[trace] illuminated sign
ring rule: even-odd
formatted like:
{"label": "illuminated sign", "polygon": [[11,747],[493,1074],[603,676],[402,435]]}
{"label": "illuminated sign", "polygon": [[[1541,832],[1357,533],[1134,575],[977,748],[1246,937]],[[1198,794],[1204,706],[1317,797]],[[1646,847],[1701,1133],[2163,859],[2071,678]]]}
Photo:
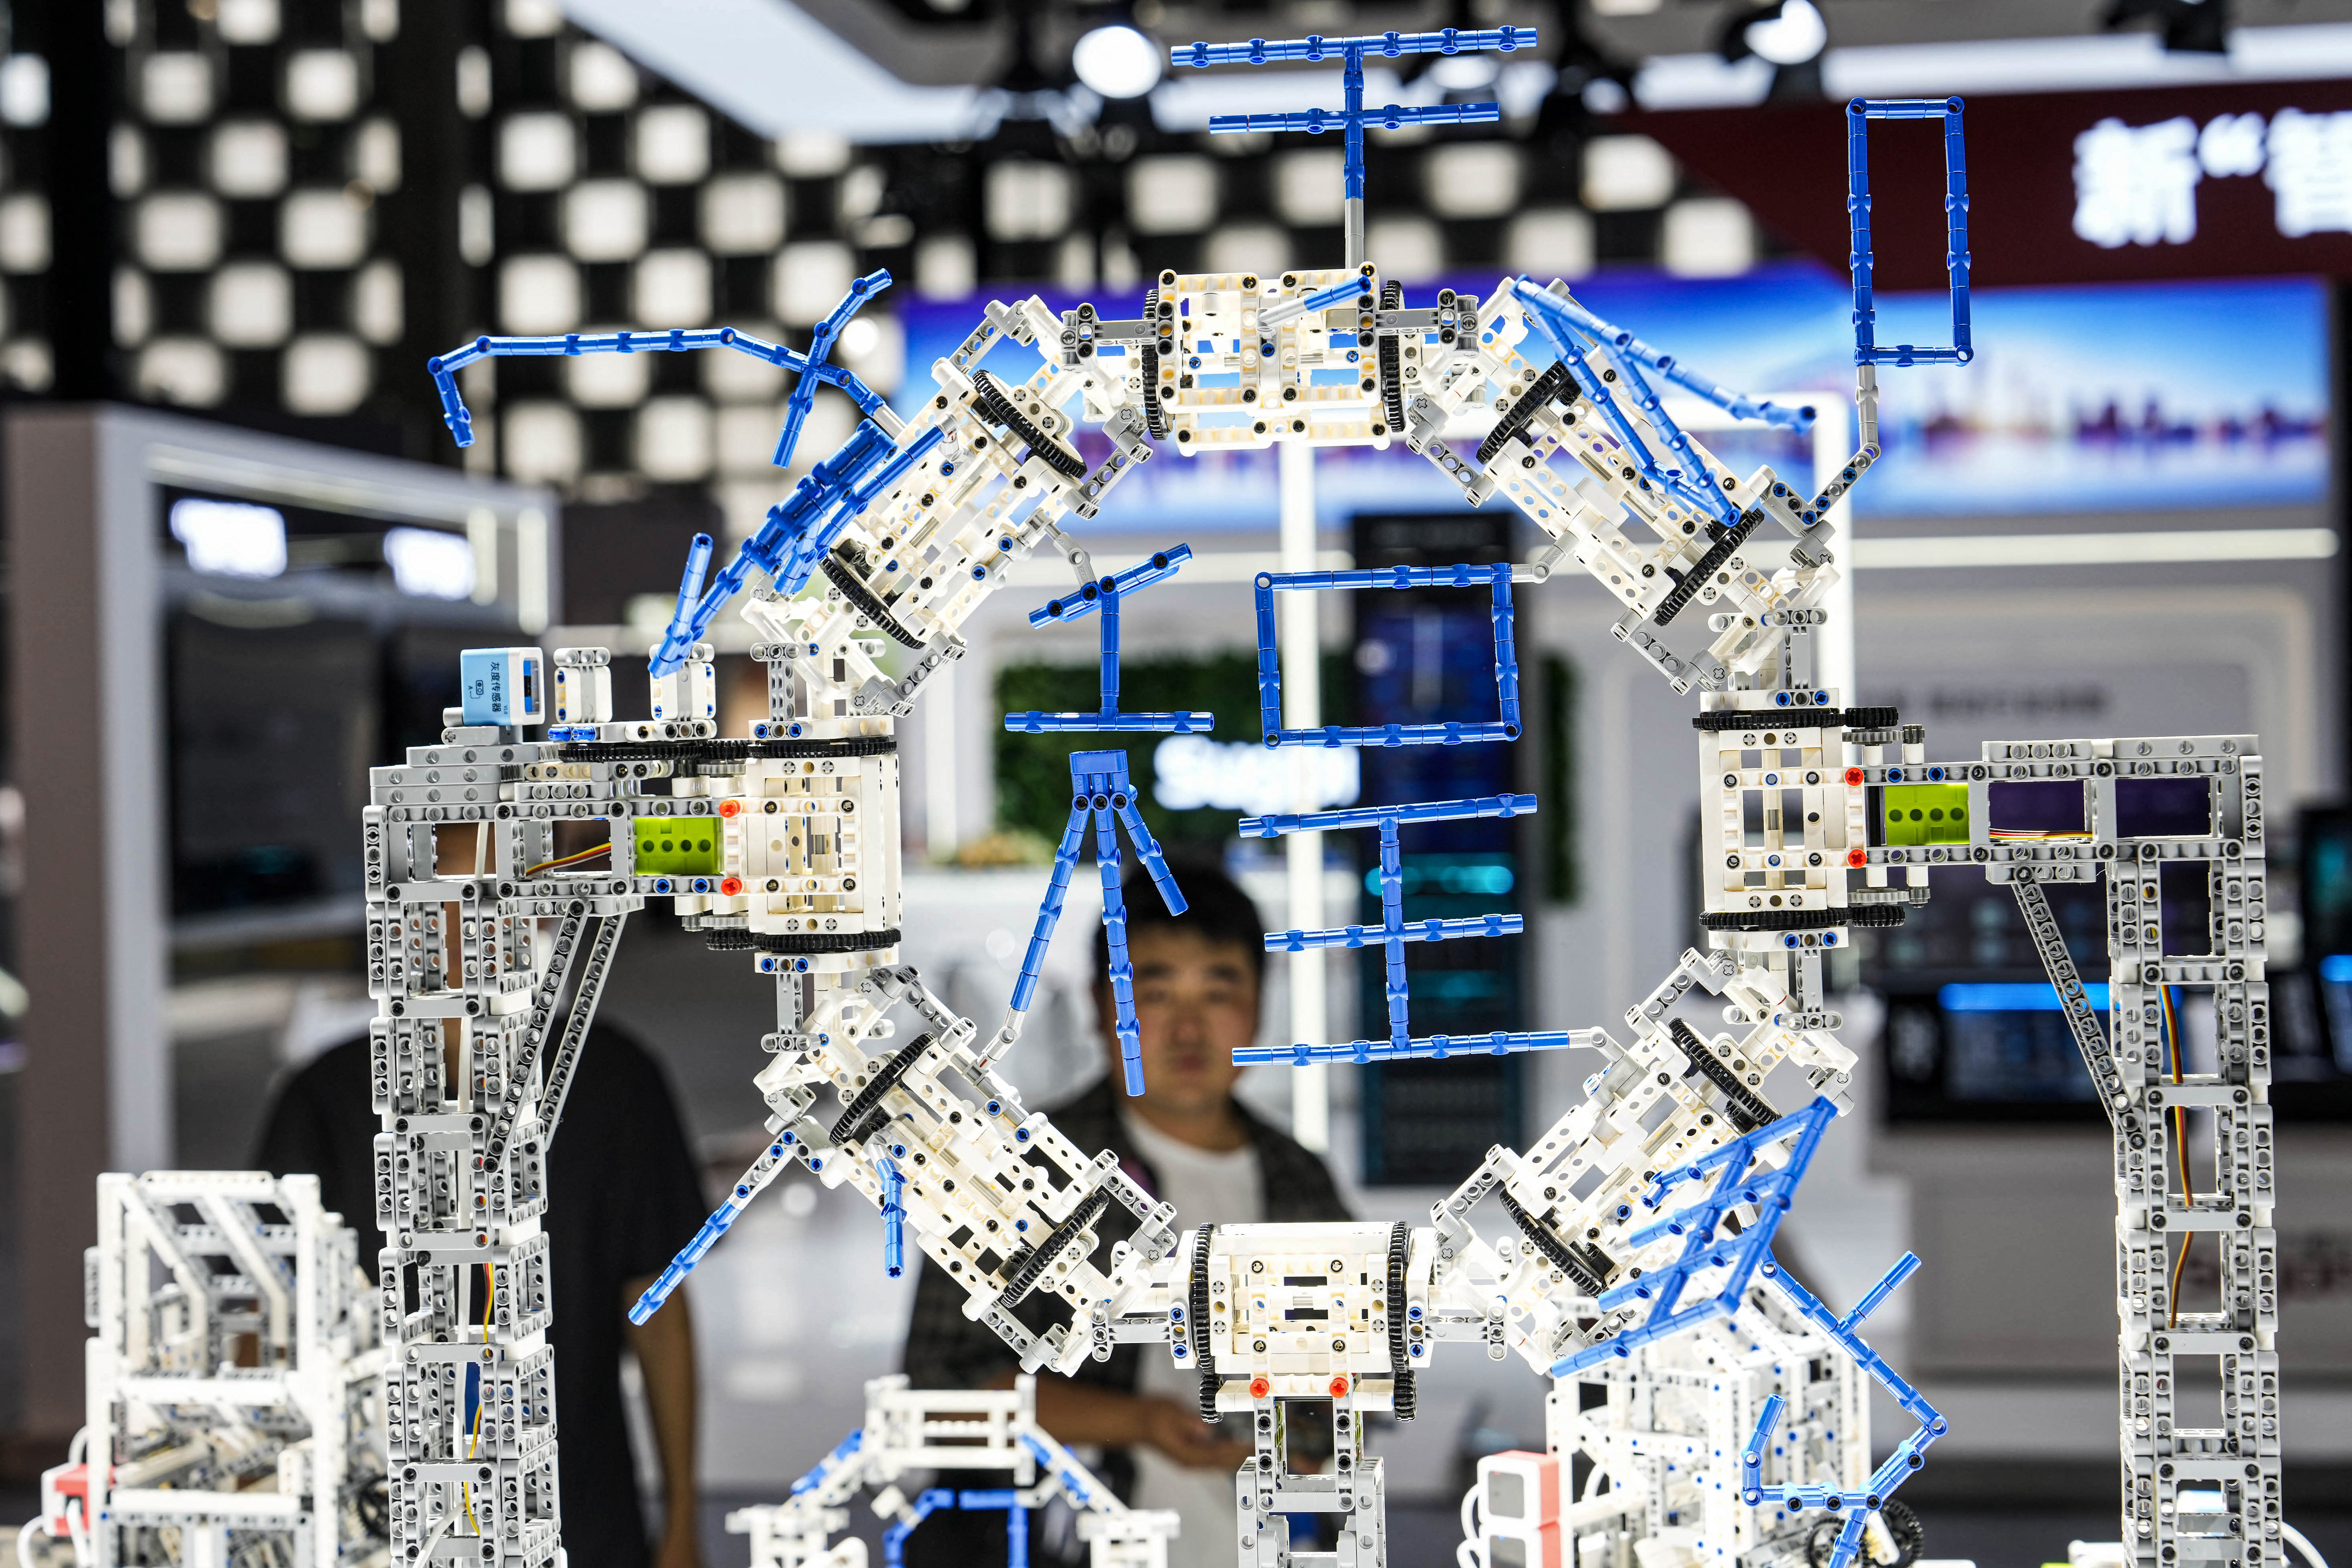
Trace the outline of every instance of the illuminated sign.
{"label": "illuminated sign", "polygon": [[[2231,277],[2272,273],[2352,275],[2352,79],[2234,82],[2118,90],[1971,96],[1967,107],[1973,281],[1980,286]],[[1745,203],[1766,227],[1841,275],[1847,258],[1843,181],[1844,116],[1842,104],[1762,104],[1756,107],[1628,113],[1615,122],[1657,139],[1695,174]],[[1940,289],[1945,286],[1940,138],[1922,127],[1907,137],[1898,126],[1871,139],[1874,237],[1881,289]]]}
{"label": "illuminated sign", "polygon": [[2274,225],[2280,236],[2294,239],[2322,232],[2352,233],[2352,110],[2313,114],[2289,106],[2268,121],[2258,112],[2221,113],[2200,125],[2186,115],[2137,127],[2113,117],[2104,118],[2074,140],[2074,233],[2103,247],[2189,243],[2198,234],[2198,188],[2205,178],[2260,177],[2274,196]]}

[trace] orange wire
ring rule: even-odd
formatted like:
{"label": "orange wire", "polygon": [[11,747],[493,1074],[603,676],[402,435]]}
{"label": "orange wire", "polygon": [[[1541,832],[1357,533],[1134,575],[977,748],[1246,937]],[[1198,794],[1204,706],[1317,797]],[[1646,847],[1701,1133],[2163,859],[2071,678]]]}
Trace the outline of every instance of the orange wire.
{"label": "orange wire", "polygon": [[610,852],[611,845],[607,843],[569,855],[536,864],[526,868],[525,876],[531,876],[550,868],[565,866]]}
{"label": "orange wire", "polygon": [[[477,1455],[487,1406],[487,1371],[478,1371],[477,1409],[467,1455],[469,1460]],[[482,1327],[486,1344],[492,1314],[495,1276],[489,1264],[482,1265],[485,1276]],[[480,1532],[480,1528],[472,1510],[470,1500],[470,1484],[464,1484],[462,1488],[465,1509],[469,1525],[478,1536]]]}
{"label": "orange wire", "polygon": [[[2193,1206],[2194,1195],[2191,1186],[2187,1146],[2188,1137],[2185,1109],[2175,1104],[2170,1110],[2180,1172],[2181,1194],[2185,1206]],[[2182,1083],[2181,1047],[2170,986],[2160,987],[2164,1024],[2174,1085]],[[2168,1329],[2178,1327],[2179,1283],[2194,1240],[2195,1231],[2184,1232],[2168,1286]]]}

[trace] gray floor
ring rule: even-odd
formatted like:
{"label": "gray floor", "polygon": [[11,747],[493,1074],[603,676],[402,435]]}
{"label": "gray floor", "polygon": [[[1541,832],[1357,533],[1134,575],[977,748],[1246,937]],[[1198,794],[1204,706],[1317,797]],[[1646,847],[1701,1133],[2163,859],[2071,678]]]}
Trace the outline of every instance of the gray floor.
{"label": "gray floor", "polygon": [[[2116,1516],[2080,1511],[2016,1510],[1990,1507],[1930,1506],[1920,1509],[1931,1560],[1970,1560],[1982,1568],[2037,1568],[2045,1563],[2065,1563],[2069,1542],[2114,1540]],[[1391,1568],[1453,1568],[1460,1525],[1452,1510],[1397,1507],[1389,1511]],[[748,1568],[748,1540],[724,1532],[723,1515],[730,1509],[759,1499],[704,1499],[702,1519],[705,1568]],[[2352,1512],[2296,1511],[2292,1520],[2331,1563],[2352,1564]],[[875,1546],[879,1531],[860,1530]]]}

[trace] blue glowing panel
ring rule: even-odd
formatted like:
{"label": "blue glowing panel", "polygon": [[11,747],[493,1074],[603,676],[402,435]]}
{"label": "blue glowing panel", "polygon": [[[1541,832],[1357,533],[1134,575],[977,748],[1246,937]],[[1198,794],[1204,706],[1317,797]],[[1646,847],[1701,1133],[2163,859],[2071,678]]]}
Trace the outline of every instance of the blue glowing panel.
{"label": "blue glowing panel", "polygon": [[[2328,493],[2329,331],[2326,284],[2308,279],[1972,289],[1975,363],[1914,367],[1882,405],[1883,458],[1853,500],[1863,516],[1967,517],[2325,502]],[[1643,336],[1728,384],[1766,395],[1811,391],[1832,411],[1852,395],[1853,351],[1848,280],[1810,262],[1783,262],[1730,279],[1680,279],[1616,268],[1577,281],[1576,297],[1601,317],[1643,323]],[[1152,463],[1125,480],[1112,512],[1194,535],[1271,531],[1277,521],[1274,453],[1251,451]],[[1318,451],[1317,497],[1322,524],[1339,528],[1362,512],[1467,510],[1453,480],[1398,443],[1388,449]],[[1811,479],[1811,443],[1784,432],[1693,432],[1742,478],[1765,460],[1786,478]],[[960,345],[985,296],[971,301],[900,301],[909,366],[926,366]],[[1943,343],[1951,333],[1949,292],[1941,290],[1874,296],[1879,343]],[[1497,273],[1457,273],[1406,289],[1408,306],[1427,305],[1440,286],[1484,297],[1502,279]],[[1006,343],[991,352],[988,368],[1024,376],[1039,363],[1031,350]],[[1139,315],[1141,297],[1096,290],[1090,294],[1106,317]],[[898,395],[902,415],[929,389],[924,377],[907,376]],[[1078,441],[1090,463],[1108,454],[1108,441],[1089,430]],[[1080,295],[1039,290],[1055,310],[1077,304]]]}

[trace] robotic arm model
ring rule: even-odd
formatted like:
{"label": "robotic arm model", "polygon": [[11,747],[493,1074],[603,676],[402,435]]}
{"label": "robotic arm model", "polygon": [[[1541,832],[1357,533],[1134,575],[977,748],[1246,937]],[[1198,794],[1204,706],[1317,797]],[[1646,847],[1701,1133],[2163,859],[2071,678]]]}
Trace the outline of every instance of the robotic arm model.
{"label": "robotic arm model", "polygon": [[[604,650],[557,650],[555,711],[539,711],[533,648],[469,654],[467,700],[443,740],[379,776],[372,921],[392,1058],[422,1016],[475,1040],[471,1085],[431,1085],[430,1108],[387,1102],[387,1149],[420,1156],[482,1102],[500,1109],[417,1195],[386,1223],[429,1275],[444,1248],[529,1249],[536,1220],[504,1195],[551,1133],[620,920],[650,896],[776,981],[779,1016],[759,1079],[772,1141],[632,1315],[643,1321],[790,1160],[877,1205],[893,1273],[910,1235],[1033,1373],[1150,1342],[1199,1374],[1202,1413],[1250,1412],[1258,1450],[1236,1478],[1241,1561],[1286,1563],[1288,1511],[1338,1515],[1340,1563],[1382,1560],[1381,1463],[1362,1454],[1363,1415],[1412,1413],[1416,1380],[1442,1342],[1471,1342],[1555,1378],[1552,1445],[1591,1452],[1613,1486],[1528,1528],[1609,1520],[1696,1560],[1795,1561],[1817,1532],[1830,1568],[1887,1542],[1870,1523],[1946,1424],[1858,1335],[1862,1320],[1910,1270],[1909,1258],[1843,1317],[1787,1275],[1769,1247],[1853,1066],[1822,992],[1824,955],[1926,899],[1926,860],[1882,847],[1870,794],[1923,764],[1923,734],[1807,679],[1807,646],[1835,574],[1833,506],[1876,460],[1876,365],[1969,359],[1966,199],[1957,100],[1851,105],[1859,450],[1825,490],[1808,497],[1765,468],[1738,479],[1670,416],[1664,386],[1793,430],[1814,417],[1727,392],[1584,308],[1565,285],[1507,278],[1484,299],[1446,291],[1415,310],[1367,262],[1279,276],[1160,274],[1135,320],[1001,302],[933,372],[934,394],[903,421],[827,362],[829,329],[803,355],[726,332],[481,340],[436,364],[454,432],[467,432],[450,370],[497,354],[737,349],[800,373],[780,461],[818,380],[842,386],[869,416],[712,579],[699,540],[653,663],[655,721],[614,721]],[[1602,1054],[1584,1099],[1526,1152],[1496,1148],[1429,1224],[1194,1227],[1025,1107],[992,1068],[1018,1036],[1024,996],[986,1042],[899,961],[898,782],[894,730],[1011,563],[1049,544],[1072,563],[1075,604],[1104,608],[1103,712],[1009,717],[1013,728],[1205,728],[1208,716],[1118,713],[1115,605],[1145,578],[1099,574],[1063,525],[1095,518],[1113,485],[1165,443],[1184,455],[1287,443],[1410,447],[1476,504],[1504,497],[1547,541],[1496,585],[1497,689],[1516,707],[1507,589],[1576,565],[1622,605],[1614,631],[1680,694],[1697,693],[1706,942],[1625,1016],[1625,1041],[1598,1028],[1462,1040],[1410,1034],[1402,960],[1409,942],[1509,933],[1401,921],[1392,849],[1400,819],[1533,810],[1531,796],[1373,809],[1348,824],[1383,829],[1384,927],[1270,934],[1269,947],[1384,944],[1393,994],[1389,1041],[1295,1047],[1298,1061],[1577,1047]],[[1870,118],[1941,119],[1947,138],[1955,341],[1934,350],[1874,342],[1864,141]],[[1363,55],[1517,47],[1533,35],[1509,30],[1251,44],[1244,58],[1342,58],[1349,110],[1274,129],[1360,132]],[[745,740],[717,737],[707,627],[744,595],[771,708]],[[1114,819],[1136,828],[1120,752],[1090,752],[1036,942],[1046,940],[1090,813],[1108,859]],[[418,1508],[395,1488],[395,1544],[463,1534],[445,1478],[418,1469]],[[1329,1413],[1338,1457],[1331,1475],[1288,1475],[1283,1428],[1307,1400]],[[1918,1424],[1883,1467],[1869,1471],[1862,1376],[1878,1380]],[[489,824],[475,876],[450,878],[426,854],[440,823]],[[1734,1405],[1690,1425],[1697,1362],[1741,1368]],[[1379,573],[1262,577],[1260,625],[1270,593],[1378,585]],[[1433,726],[1381,743],[1507,743],[1508,724]],[[1016,382],[981,364],[1006,339],[1037,352],[1038,368]],[[1701,1033],[1676,1008],[1696,988],[1721,1000],[1725,1032]],[[1098,1268],[1094,1255],[1114,1206],[1134,1223]],[[1508,1223],[1491,1242],[1471,1222],[1491,1195]],[[1574,1384],[1609,1384],[1606,1411],[1578,1411]],[[1776,1068],[1809,1097],[1783,1107],[1765,1090]],[[570,979],[590,918],[604,924],[576,988]],[[541,1060],[566,989],[574,998],[560,1046]],[[1083,426],[1108,441],[1091,464],[1073,439]],[[829,327],[888,280],[862,279]],[[1330,742],[1269,728],[1268,745]],[[1261,684],[1280,677],[1265,634]],[[557,921],[551,949],[523,928]]]}

